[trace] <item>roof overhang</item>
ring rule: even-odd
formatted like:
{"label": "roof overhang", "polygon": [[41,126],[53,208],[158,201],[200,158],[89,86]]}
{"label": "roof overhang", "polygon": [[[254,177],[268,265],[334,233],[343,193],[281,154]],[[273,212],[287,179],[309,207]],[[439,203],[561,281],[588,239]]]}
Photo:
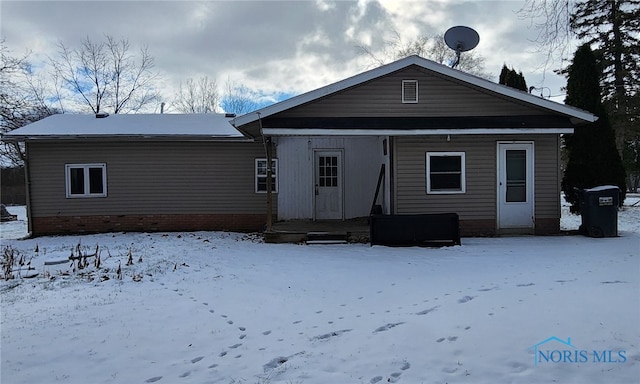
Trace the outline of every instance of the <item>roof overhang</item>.
{"label": "roof overhang", "polygon": [[307,128],[303,129],[293,128],[263,128],[261,133],[265,136],[423,136],[446,135],[510,135],[525,134],[529,135],[534,134],[573,134],[574,128],[502,128],[492,129],[480,128],[458,129],[339,129]]}
{"label": "roof overhang", "polygon": [[313,101],[360,84],[403,69],[412,65],[416,65],[444,76],[478,87],[487,91],[523,102],[557,113],[564,115],[571,119],[573,124],[583,124],[597,121],[597,116],[583,110],[543,98],[463,72],[418,56],[411,56],[380,67],[367,71],[343,80],[300,95],[235,118],[231,120],[233,126],[239,128],[245,125],[287,110]]}
{"label": "roof overhang", "polygon": [[8,142],[59,141],[72,141],[76,140],[89,141],[151,141],[161,142],[163,141],[184,142],[189,142],[193,141],[204,142],[251,142],[255,140],[245,136],[232,136],[226,137],[222,136],[200,135],[15,135],[7,134],[2,136],[2,141]]}

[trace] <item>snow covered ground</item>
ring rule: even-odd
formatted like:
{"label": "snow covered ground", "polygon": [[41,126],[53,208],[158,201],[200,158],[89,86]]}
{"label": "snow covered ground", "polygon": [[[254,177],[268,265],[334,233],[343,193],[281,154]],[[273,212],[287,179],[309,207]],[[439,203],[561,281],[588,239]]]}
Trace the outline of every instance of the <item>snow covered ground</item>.
{"label": "snow covered ground", "polygon": [[[3,249],[11,248],[36,270],[20,272],[22,276],[38,273],[36,277],[1,281],[1,383],[9,383],[371,383],[637,383],[640,375],[640,206],[630,207],[640,196],[630,196],[619,214],[619,237],[598,239],[579,236],[463,238],[463,246],[438,249],[370,247],[364,244],[306,246],[263,244],[257,236],[217,232],[173,233],[126,233],[11,240],[27,234],[23,207],[8,207],[23,220],[0,225]],[[66,259],[79,244],[83,252],[92,254],[99,245],[100,269],[88,258],[89,265],[81,270]],[[561,227],[576,230],[580,222],[579,216],[564,215]]]}

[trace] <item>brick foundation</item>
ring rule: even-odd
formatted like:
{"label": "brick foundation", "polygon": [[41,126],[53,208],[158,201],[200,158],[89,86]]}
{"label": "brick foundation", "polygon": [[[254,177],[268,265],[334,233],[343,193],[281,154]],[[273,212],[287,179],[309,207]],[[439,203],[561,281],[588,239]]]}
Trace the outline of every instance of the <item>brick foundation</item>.
{"label": "brick foundation", "polygon": [[496,236],[496,224],[495,220],[491,219],[487,219],[483,220],[460,220],[460,231],[462,237],[477,237]]}
{"label": "brick foundation", "polygon": [[[476,237],[495,236],[497,235],[496,226],[496,220],[461,220],[460,223],[461,236],[466,237]],[[548,218],[546,219],[536,219],[534,234],[537,235],[554,235],[560,232],[560,218]]]}
{"label": "brick foundation", "polygon": [[535,228],[535,235],[554,235],[560,233],[560,218],[552,218],[542,219],[538,218],[540,219],[536,219]]}
{"label": "brick foundation", "polygon": [[36,236],[41,235],[116,232],[202,231],[224,231],[247,232],[262,231],[266,222],[266,215],[262,214],[177,214],[165,215],[111,215],[89,216],[49,217],[34,217],[31,224],[32,234]]}

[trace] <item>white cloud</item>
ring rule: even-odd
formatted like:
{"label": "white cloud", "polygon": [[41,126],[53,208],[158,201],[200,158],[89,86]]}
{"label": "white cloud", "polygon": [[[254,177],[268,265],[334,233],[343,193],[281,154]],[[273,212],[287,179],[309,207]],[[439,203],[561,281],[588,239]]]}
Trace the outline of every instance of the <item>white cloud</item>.
{"label": "white cloud", "polygon": [[[180,81],[205,75],[223,84],[227,77],[263,92],[300,93],[363,71],[364,65],[357,46],[362,43],[379,50],[391,37],[394,29],[407,41],[421,35],[441,34],[453,25],[467,25],[476,29],[482,38],[476,52],[487,58],[487,70],[497,74],[503,62],[522,70],[529,81],[528,72],[534,72],[544,61],[544,55],[530,52],[533,45],[529,40],[533,31],[527,29],[528,21],[519,19],[514,12],[520,5],[516,1],[425,1],[367,0],[349,1],[311,0],[307,1],[226,1],[206,2],[184,1],[44,1],[2,1],[0,32],[14,52],[19,53],[27,49],[32,50],[32,59],[42,61],[54,53],[56,41],[61,41],[70,46],[77,44],[85,37],[100,39],[104,34],[128,38],[134,48],[147,44],[164,79],[163,84],[170,99]],[[554,78],[554,88],[558,90],[563,80]]]}

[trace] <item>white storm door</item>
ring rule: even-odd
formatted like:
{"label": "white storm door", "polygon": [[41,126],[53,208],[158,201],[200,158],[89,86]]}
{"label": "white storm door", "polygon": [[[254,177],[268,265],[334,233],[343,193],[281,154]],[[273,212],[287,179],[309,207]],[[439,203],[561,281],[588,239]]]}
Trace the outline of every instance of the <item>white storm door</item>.
{"label": "white storm door", "polygon": [[534,228],[534,148],[533,143],[498,143],[498,229]]}
{"label": "white storm door", "polygon": [[315,220],[332,220],[343,219],[343,191],[342,168],[342,151],[328,150],[319,150],[314,152],[315,196]]}

